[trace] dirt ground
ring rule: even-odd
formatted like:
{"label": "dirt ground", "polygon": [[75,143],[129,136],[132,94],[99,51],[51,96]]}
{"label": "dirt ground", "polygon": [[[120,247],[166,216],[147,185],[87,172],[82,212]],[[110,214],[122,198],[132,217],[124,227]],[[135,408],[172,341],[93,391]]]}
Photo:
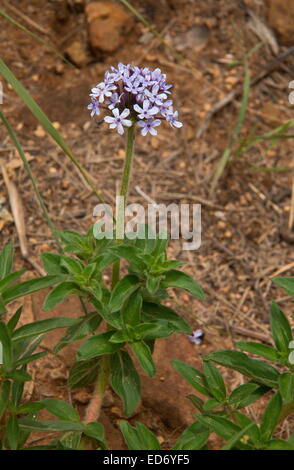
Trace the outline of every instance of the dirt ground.
{"label": "dirt ground", "polygon": [[[294,164],[291,138],[275,143],[261,143],[230,161],[212,194],[211,187],[217,163],[226,147],[240,111],[245,54],[251,52],[248,60],[252,84],[246,118],[240,138],[263,134],[294,118],[294,108],[288,103],[289,82],[294,79],[294,56],[288,52],[294,33],[294,11],[287,1],[175,0],[135,0],[131,2],[164,38],[164,44],[124,7],[117,6],[120,2],[100,2],[111,6],[111,23],[98,38],[90,36],[85,8],[89,2],[79,0],[43,1],[40,7],[40,0],[13,0],[3,3],[3,10],[66,56],[70,62],[66,63],[48,48],[2,17],[0,32],[1,56],[55,124],[80,161],[90,173],[108,202],[113,203],[121,174],[124,155],[124,140],[106,127],[90,120],[87,108],[90,89],[100,81],[107,68],[120,62],[153,68],[160,67],[174,86],[173,97],[184,125],[181,131],[162,126],[157,137],[145,138],[138,135],[130,202],[147,203],[135,189],[136,184],[157,203],[202,203],[202,245],[197,251],[182,251],[182,240],[172,240],[169,250],[171,255],[186,262],[186,269],[201,285],[208,297],[203,304],[186,294],[174,294],[171,303],[194,327],[203,329],[205,336],[202,346],[192,346],[184,335],[177,335],[165,342],[159,341],[156,354],[159,369],[154,382],[143,376],[143,398],[141,407],[131,421],[142,421],[155,433],[166,448],[170,447],[186,425],[191,422],[193,410],[185,396],[192,391],[171,368],[170,359],[180,359],[200,368],[201,355],[216,349],[231,348],[238,339],[260,339],[270,343],[268,312],[271,299],[278,302],[290,318],[294,306],[285,293],[271,283],[270,278],[278,274],[292,276],[294,271],[294,232],[288,229]],[[97,200],[66,157],[45,133],[9,86],[4,83],[3,110],[14,127],[27,155],[52,219],[58,228],[85,231],[93,221],[92,213]],[[0,161],[17,187],[24,211],[28,246],[31,260],[40,265],[39,253],[57,249],[34,196],[29,179],[4,128],[0,126]],[[76,403],[82,412],[90,397],[91,388],[66,394],[66,377],[75,352],[74,347],[57,357],[50,353],[31,367],[35,381],[27,392],[28,398],[59,397]],[[19,243],[4,181],[0,173],[0,246],[13,237],[16,248],[16,267],[26,265],[31,277],[39,274],[20,254]],[[116,425],[122,414],[120,401],[109,391],[106,396],[101,417],[111,449],[125,448]],[[43,293],[26,300],[23,322],[46,317],[41,308]],[[73,298],[49,314],[76,316],[80,314],[78,302]],[[230,387],[240,384],[242,379],[238,374],[223,370]],[[286,422],[278,435],[286,437],[294,429],[294,420]],[[45,346],[50,351],[56,341],[56,335],[49,335]],[[254,412],[257,416],[263,405],[259,403]],[[107,36],[107,28],[115,28],[114,33]]]}

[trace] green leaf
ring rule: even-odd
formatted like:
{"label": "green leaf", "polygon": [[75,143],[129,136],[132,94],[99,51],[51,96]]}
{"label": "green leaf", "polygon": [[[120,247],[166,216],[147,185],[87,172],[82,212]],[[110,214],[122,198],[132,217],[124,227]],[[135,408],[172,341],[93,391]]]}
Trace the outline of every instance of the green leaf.
{"label": "green leaf", "polygon": [[204,372],[205,376],[209,389],[216,400],[221,403],[226,400],[226,389],[224,381],[220,373],[216,367],[209,361],[204,361]]}
{"label": "green leaf", "polygon": [[271,278],[271,279],[273,282],[286,290],[287,294],[294,297],[294,277],[273,277],[275,278]]}
{"label": "green leaf", "polygon": [[23,326],[15,330],[12,336],[13,341],[19,341],[31,337],[40,335],[54,329],[61,328],[70,327],[76,324],[79,320],[79,319],[63,317],[58,317],[56,318],[52,318],[44,320],[37,321]]}
{"label": "green leaf", "polygon": [[104,428],[102,424],[97,422],[91,422],[85,425],[84,434],[101,442],[104,440]]}
{"label": "green leaf", "polygon": [[158,277],[149,275],[147,277],[146,287],[151,296],[152,295],[156,294],[156,293],[160,287],[160,283],[163,278],[161,275],[161,277],[157,276]]}
{"label": "green leaf", "polygon": [[20,318],[23,308],[23,306],[22,306],[18,308],[16,312],[7,323],[7,327],[9,331],[10,336],[11,335],[16,327]]}
{"label": "green leaf", "polygon": [[121,351],[111,356],[111,385],[116,394],[119,395],[123,402],[125,414],[128,416],[134,412],[140,400],[140,378],[134,366],[131,358],[126,351],[121,350]]}
{"label": "green leaf", "polygon": [[191,334],[192,330],[188,324],[172,309],[163,305],[158,304],[154,303],[144,302],[142,307],[144,314],[154,321],[165,321],[172,325],[175,331],[182,332],[186,334]]}
{"label": "green leaf", "polygon": [[0,291],[1,293],[12,283],[22,276],[26,271],[27,270],[23,269],[22,270],[15,272],[9,274],[4,277],[0,282]]}
{"label": "green leaf", "polygon": [[142,300],[142,296],[139,290],[136,290],[129,298],[124,307],[122,311],[123,319],[124,323],[128,325],[132,325],[133,326],[139,324],[141,319]]}
{"label": "green leaf", "polygon": [[2,295],[3,300],[5,304],[7,304],[12,301],[18,298],[40,290],[51,286],[59,282],[60,282],[60,276],[47,276],[25,281],[9,288]]}
{"label": "green leaf", "polygon": [[10,382],[9,380],[5,380],[0,383],[0,420],[2,416],[7,407],[9,401],[10,391]]}
{"label": "green leaf", "polygon": [[247,352],[261,356],[274,362],[280,362],[280,356],[276,350],[272,347],[260,343],[243,341],[236,342],[236,346],[240,349]]}
{"label": "green leaf", "polygon": [[130,346],[135,355],[144,371],[151,377],[153,377],[156,371],[156,369],[153,361],[151,352],[149,347],[145,342],[141,341],[136,341],[138,342],[134,342],[130,343]]}
{"label": "green leaf", "polygon": [[162,281],[161,286],[165,288],[171,287],[175,287],[184,289],[191,293],[194,296],[201,300],[205,300],[205,296],[200,286],[187,274],[181,271],[175,270],[171,270],[166,272],[164,281]]}
{"label": "green leaf", "polygon": [[258,383],[260,383],[270,387],[276,387],[279,375],[278,371],[268,364],[258,360],[252,359],[247,356],[243,353],[238,351],[226,350],[220,350],[212,353],[206,356],[206,358],[226,367],[236,370],[244,375],[252,378]]}
{"label": "green leaf", "polygon": [[119,310],[127,299],[140,285],[139,280],[136,275],[129,274],[124,277],[118,281],[111,294],[109,304],[109,308],[110,312],[115,312]]}
{"label": "green leaf", "polygon": [[272,439],[274,440],[269,440],[266,444],[266,445],[265,449],[270,450],[294,450],[294,444],[293,444],[290,442],[285,441],[281,439]]}
{"label": "green leaf", "polygon": [[294,373],[284,373],[279,376],[279,390],[284,403],[286,404],[289,403],[294,400]]}
{"label": "green leaf", "polygon": [[12,367],[13,363],[13,355],[11,337],[10,339],[9,331],[5,323],[1,322],[0,323],[0,341],[2,344],[2,351],[3,367],[5,371],[10,371]]}
{"label": "green leaf", "polygon": [[241,428],[227,419],[223,417],[216,415],[207,415],[197,414],[197,419],[201,424],[217,434],[224,439],[228,440],[237,433],[241,430]]}
{"label": "green leaf", "polygon": [[52,275],[65,274],[66,271],[64,267],[61,266],[62,255],[55,253],[42,253],[41,256],[43,266],[48,275]]}
{"label": "green leaf", "polygon": [[216,408],[218,408],[223,404],[217,400],[213,398],[212,399],[208,399],[204,404],[203,406],[203,410],[201,411],[210,411]]}
{"label": "green leaf", "polygon": [[76,431],[80,431],[84,433],[85,427],[82,423],[78,423],[69,421],[59,420],[51,420],[43,421],[37,420],[30,418],[20,418],[18,422],[19,422],[19,426],[23,429],[28,430],[32,432],[34,431],[57,432]]}
{"label": "green leaf", "polygon": [[62,420],[75,422],[78,423],[80,422],[80,417],[77,411],[68,403],[58,399],[52,398],[48,399],[46,399],[41,402],[43,404],[47,411],[48,411],[52,414],[58,418]]}
{"label": "green leaf", "polygon": [[161,450],[161,447],[156,436],[142,423],[136,423],[135,427],[133,427],[126,421],[120,421],[119,425],[125,441],[127,445],[130,450]]}
{"label": "green leaf", "polygon": [[188,383],[201,393],[209,397],[212,397],[211,391],[209,390],[207,382],[204,374],[199,371],[191,366],[181,361],[173,360],[172,364],[176,371],[186,379]]}
{"label": "green leaf", "polygon": [[13,265],[13,260],[14,250],[12,240],[5,245],[0,254],[0,280],[7,276],[7,275],[11,273]]}
{"label": "green leaf", "polygon": [[55,307],[55,306],[63,301],[69,296],[75,294],[79,292],[77,284],[73,282],[63,282],[52,289],[46,297],[43,305],[43,309],[44,311],[48,311]]}
{"label": "green leaf", "polygon": [[64,337],[62,337],[60,341],[54,348],[54,353],[57,353],[68,344],[81,339],[97,330],[102,321],[102,317],[95,312],[92,314],[86,315],[85,317],[81,317],[78,322],[73,325],[69,327]]}
{"label": "green leaf", "polygon": [[134,246],[133,246],[119,245],[121,246],[117,246],[111,247],[111,253],[115,254],[118,258],[122,258],[127,260],[132,266],[137,271],[142,272],[146,269],[146,265],[144,261],[140,258],[139,253],[140,255],[140,250]]}
{"label": "green leaf", "polygon": [[261,425],[260,424],[261,439],[264,441],[270,439],[278,423],[281,410],[282,406],[282,400],[281,396],[278,391],[272,398],[269,403],[263,415]]}
{"label": "green leaf", "polygon": [[278,350],[282,353],[289,354],[289,344],[293,339],[291,328],[289,323],[286,317],[279,307],[275,302],[272,302],[270,315],[271,321],[271,326],[273,338],[276,346]]}
{"label": "green leaf", "polygon": [[71,390],[92,384],[97,378],[99,372],[100,364],[99,360],[96,358],[90,360],[77,362],[71,367],[68,380],[68,385]]}
{"label": "green leaf", "polygon": [[16,417],[17,416],[10,416],[8,419],[6,427],[6,437],[8,441],[10,449],[13,450],[17,450],[18,448],[18,444],[20,429],[19,431],[18,421]]}
{"label": "green leaf", "polygon": [[210,434],[210,431],[204,426],[198,422],[196,422],[189,426],[178,439],[175,445],[172,449],[173,450],[181,451],[186,450],[201,450],[206,444]]}
{"label": "green leaf", "polygon": [[30,402],[21,405],[17,407],[16,411],[16,414],[29,414],[33,413],[33,414],[38,412],[42,409],[44,409],[44,404],[43,406],[42,402]]}
{"label": "green leaf", "polygon": [[92,336],[83,342],[83,343],[80,347],[77,352],[77,360],[80,361],[91,359],[95,357],[98,357],[105,354],[112,354],[121,348],[122,343],[112,343],[109,341],[111,336],[112,336],[114,332],[113,330],[105,333],[99,334]]}
{"label": "green leaf", "polygon": [[15,362],[15,365],[16,367],[28,364],[28,363],[38,359],[45,356],[49,352],[45,351],[43,352],[42,352],[27,356],[23,357]]}
{"label": "green leaf", "polygon": [[254,422],[252,422],[238,432],[235,433],[227,442],[222,448],[222,450],[231,450],[240,440],[244,435],[250,432],[252,428],[256,426]]}
{"label": "green leaf", "polygon": [[11,372],[6,374],[6,377],[9,378],[13,379],[14,381],[23,382],[29,381],[33,379],[32,378],[25,370],[21,370],[15,370]]}
{"label": "green leaf", "polygon": [[174,329],[167,323],[168,324],[161,323],[157,322],[159,323],[144,323],[139,325],[134,328],[135,334],[136,339],[144,339],[147,341],[153,340],[159,338],[167,337],[171,335],[174,331]]}
{"label": "green leaf", "polygon": [[253,383],[247,383],[239,386],[233,390],[229,398],[229,403],[239,409],[247,406],[254,402],[270,390],[270,388]]}
{"label": "green leaf", "polygon": [[200,412],[204,411],[203,410],[204,401],[199,397],[195,395],[191,394],[187,395],[187,397]]}

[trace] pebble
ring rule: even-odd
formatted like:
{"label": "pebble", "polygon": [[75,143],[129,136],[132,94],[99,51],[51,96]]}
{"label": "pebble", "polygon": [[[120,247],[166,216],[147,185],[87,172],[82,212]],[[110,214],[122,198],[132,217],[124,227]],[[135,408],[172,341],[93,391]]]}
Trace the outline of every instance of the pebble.
{"label": "pebble", "polygon": [[122,44],[126,42],[126,36],[131,30],[134,24],[134,17],[124,7],[117,3],[110,1],[103,1],[99,2],[92,2],[87,5],[85,10],[88,27],[89,39],[91,48],[96,55],[102,52],[113,52],[119,48]]}

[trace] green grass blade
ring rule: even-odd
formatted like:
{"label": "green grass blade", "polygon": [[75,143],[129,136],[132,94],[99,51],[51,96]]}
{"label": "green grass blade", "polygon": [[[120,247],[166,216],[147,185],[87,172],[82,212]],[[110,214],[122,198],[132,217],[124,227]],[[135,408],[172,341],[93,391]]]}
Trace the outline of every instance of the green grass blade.
{"label": "green grass blade", "polygon": [[0,72],[3,76],[26,105],[39,122],[57,144],[64,152],[80,172],[87,184],[95,194],[99,201],[103,203],[104,199],[100,192],[96,188],[95,184],[87,171],[82,166],[73,154],[71,150],[58,131],[54,127],[49,119],[29,93],[7,66],[1,58],[0,60]]}
{"label": "green grass blade", "polygon": [[26,157],[22,147],[13,129],[5,116],[3,112],[0,111],[0,118],[5,126],[17,150],[27,172],[32,184],[36,197],[43,212],[44,218],[46,219],[47,223],[51,230],[52,234],[56,241],[56,243],[60,251],[62,251],[61,246],[55,232],[56,229],[50,217],[45,204],[39,191],[37,183],[35,179],[28,161]]}
{"label": "green grass blade", "polygon": [[242,103],[241,108],[238,119],[236,127],[233,134],[233,138],[237,138],[239,135],[242,129],[245,119],[248,105],[250,88],[250,72],[247,60],[245,57],[244,64],[244,71],[245,69],[244,78],[243,88]]}
{"label": "green grass blade", "polygon": [[58,57],[63,61],[69,65],[73,67],[74,67],[72,63],[67,60],[56,48],[41,37],[37,34],[31,31],[11,16],[4,11],[0,9],[0,16],[4,17],[6,19],[16,26],[24,32],[29,35],[35,40],[46,47],[46,48],[50,50]]}

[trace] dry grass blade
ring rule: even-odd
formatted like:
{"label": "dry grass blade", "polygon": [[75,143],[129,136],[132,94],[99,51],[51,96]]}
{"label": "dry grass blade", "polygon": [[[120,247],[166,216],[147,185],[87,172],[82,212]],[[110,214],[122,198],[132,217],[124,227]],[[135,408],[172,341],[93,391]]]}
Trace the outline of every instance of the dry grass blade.
{"label": "dry grass blade", "polygon": [[46,273],[38,264],[34,262],[29,255],[26,236],[26,228],[25,224],[24,211],[22,201],[19,194],[16,186],[10,179],[7,172],[5,167],[2,165],[1,169],[3,177],[7,190],[12,213],[14,220],[17,232],[20,245],[20,249],[22,257],[26,260],[32,265],[34,269],[38,271],[40,275],[44,276]]}

